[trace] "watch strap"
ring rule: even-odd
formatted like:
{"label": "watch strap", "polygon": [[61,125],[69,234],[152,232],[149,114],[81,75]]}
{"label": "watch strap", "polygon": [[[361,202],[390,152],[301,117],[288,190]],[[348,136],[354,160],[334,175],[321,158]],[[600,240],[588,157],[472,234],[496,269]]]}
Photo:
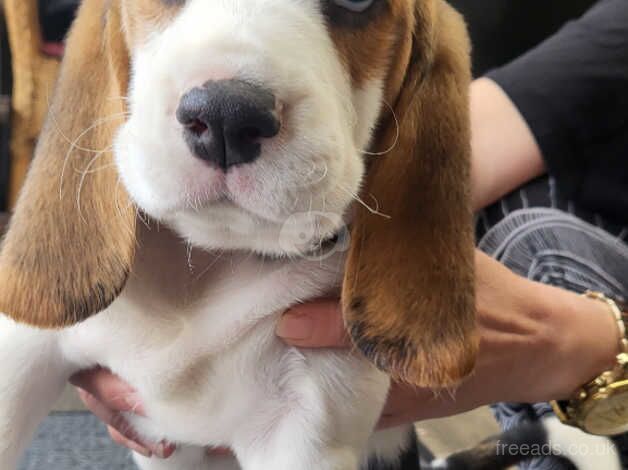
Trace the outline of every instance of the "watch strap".
{"label": "watch strap", "polygon": [[588,290],[582,295],[588,298],[602,302],[606,304],[616,323],[618,330],[618,342],[620,354],[628,354],[628,343],[627,318],[626,310],[621,303],[611,298],[600,292]]}

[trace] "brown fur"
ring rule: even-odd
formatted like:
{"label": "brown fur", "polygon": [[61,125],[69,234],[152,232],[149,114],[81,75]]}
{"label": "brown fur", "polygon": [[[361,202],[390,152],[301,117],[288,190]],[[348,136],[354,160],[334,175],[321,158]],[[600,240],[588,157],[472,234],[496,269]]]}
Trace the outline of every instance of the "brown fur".
{"label": "brown fur", "polygon": [[[399,54],[396,49],[408,43],[413,29],[411,23],[413,16],[411,2],[404,0],[392,0],[386,4],[381,13],[363,26],[335,27],[330,31],[340,58],[351,76],[354,87],[359,87],[369,80],[380,77],[395,63],[404,58],[403,51]],[[404,71],[407,64],[401,64]]]}
{"label": "brown fur", "polygon": [[373,150],[382,152],[394,145],[386,155],[373,157],[362,196],[363,200],[377,205],[382,217],[358,205],[352,233],[352,241],[343,289],[343,305],[347,327],[356,345],[381,368],[397,379],[421,386],[453,386],[471,372],[474,366],[477,347],[474,306],[472,217],[469,180],[470,142],[467,92],[470,81],[468,43],[463,22],[453,10],[440,0],[419,0],[410,16],[410,27],[414,26],[414,35],[403,35],[405,41],[399,49],[410,57],[397,57],[396,64],[407,64],[403,84],[397,86],[393,67],[386,90],[401,90],[393,98],[395,116],[385,115]]}
{"label": "brown fur", "polygon": [[148,35],[159,30],[168,24],[174,17],[183,5],[184,2],[176,2],[166,3],[162,0],[140,0],[128,1],[120,0],[124,2],[123,15],[123,21],[126,38],[128,45],[132,48],[144,41]]}
{"label": "brown fur", "polygon": [[[384,110],[372,151],[386,153],[371,159],[362,197],[368,204],[376,200],[382,216],[359,206],[356,211],[342,297],[346,322],[356,345],[383,370],[402,380],[419,385],[453,386],[473,369],[477,345],[474,314],[473,247],[469,185],[470,143],[467,92],[470,81],[467,38],[461,18],[441,0],[389,0],[385,12],[358,28],[332,27],[332,36],[356,88],[372,78],[385,76],[385,100],[394,107],[394,114]],[[138,0],[122,4],[124,0],[85,0],[70,36],[57,93],[28,178],[0,256],[0,309],[19,321],[45,327],[60,327],[76,323],[105,308],[122,289],[132,262],[135,240],[135,214],[113,168],[90,173],[90,168],[107,166],[112,160],[111,152],[93,157],[111,144],[112,134],[123,118],[102,122],[71,145],[84,130],[101,118],[124,112],[123,101],[115,98],[126,94],[129,59],[126,45],[142,41],[148,29],[160,27],[176,10],[176,5],[168,8],[159,0]],[[104,26],[103,42],[94,40]],[[61,172],[64,176],[61,196],[59,186]],[[77,193],[82,201],[78,210]]]}
{"label": "brown fur", "polygon": [[[122,43],[117,8],[111,8],[104,24],[104,2],[100,0],[86,0],[81,7],[69,38],[57,88],[48,119],[38,144],[35,157],[19,200],[0,254],[0,309],[19,321],[42,327],[60,327],[74,324],[103,309],[115,298],[123,287],[131,265],[135,240],[135,211],[118,181],[118,175],[112,165],[111,143],[114,130],[122,122],[124,109],[121,96],[125,94],[128,74],[128,60]],[[105,29],[101,41],[95,32],[101,31]],[[82,134],[90,125],[95,127]]]}

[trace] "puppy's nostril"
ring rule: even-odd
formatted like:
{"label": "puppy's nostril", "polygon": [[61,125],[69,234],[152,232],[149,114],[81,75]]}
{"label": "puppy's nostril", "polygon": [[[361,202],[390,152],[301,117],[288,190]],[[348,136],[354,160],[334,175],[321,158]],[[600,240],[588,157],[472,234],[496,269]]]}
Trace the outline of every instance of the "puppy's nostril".
{"label": "puppy's nostril", "polygon": [[204,123],[198,119],[193,119],[190,123],[185,126],[188,129],[194,134],[197,136],[201,136],[202,134],[208,130],[208,126]]}

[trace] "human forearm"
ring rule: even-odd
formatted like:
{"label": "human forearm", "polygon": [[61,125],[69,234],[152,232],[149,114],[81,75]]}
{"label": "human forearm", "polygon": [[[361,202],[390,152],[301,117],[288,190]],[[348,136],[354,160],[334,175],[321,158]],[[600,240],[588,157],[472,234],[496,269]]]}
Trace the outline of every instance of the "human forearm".
{"label": "human forearm", "polygon": [[481,334],[482,351],[478,363],[478,377],[484,390],[486,403],[497,401],[535,402],[568,397],[581,385],[612,365],[615,355],[619,353],[619,332],[608,307],[602,303],[562,289],[529,280],[518,276],[484,254],[477,252],[476,258],[479,269],[477,281],[477,293],[478,321]]}
{"label": "human forearm", "polygon": [[573,293],[518,277],[484,255],[478,253],[478,319],[481,342],[476,372],[453,393],[441,393],[399,385],[395,385],[382,419],[382,426],[394,426],[401,423],[442,417],[470,410],[476,407],[500,401],[515,402],[538,402],[568,397],[580,386],[611,366],[618,351],[617,328],[607,306],[598,301],[588,299]]}
{"label": "human forearm", "polygon": [[501,88],[494,82],[486,77],[473,81],[470,92],[470,100],[472,139],[472,179],[474,208],[478,210],[496,201],[509,192],[545,172],[545,167],[539,146],[523,117]]}
{"label": "human forearm", "polygon": [[[387,427],[409,422],[451,415],[497,401],[535,402],[567,397],[580,386],[610,366],[618,349],[618,330],[606,305],[557,288],[530,281],[515,274],[483,253],[476,251],[478,325],[480,337],[480,352],[475,373],[452,393],[395,385],[381,421],[382,426]],[[302,347],[340,347],[349,343],[342,327],[341,310],[336,302],[326,302],[301,306],[286,314],[279,325],[278,334],[291,344]]]}

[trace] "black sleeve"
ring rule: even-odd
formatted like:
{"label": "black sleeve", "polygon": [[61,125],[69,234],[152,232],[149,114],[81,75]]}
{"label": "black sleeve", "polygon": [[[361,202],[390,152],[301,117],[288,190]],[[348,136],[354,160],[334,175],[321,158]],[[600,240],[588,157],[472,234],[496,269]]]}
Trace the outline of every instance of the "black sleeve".
{"label": "black sleeve", "polygon": [[589,209],[628,221],[628,0],[601,0],[580,19],[569,23],[553,36],[529,52],[507,65],[487,74],[503,88],[524,116],[539,144],[550,173],[555,177],[562,194]]}

